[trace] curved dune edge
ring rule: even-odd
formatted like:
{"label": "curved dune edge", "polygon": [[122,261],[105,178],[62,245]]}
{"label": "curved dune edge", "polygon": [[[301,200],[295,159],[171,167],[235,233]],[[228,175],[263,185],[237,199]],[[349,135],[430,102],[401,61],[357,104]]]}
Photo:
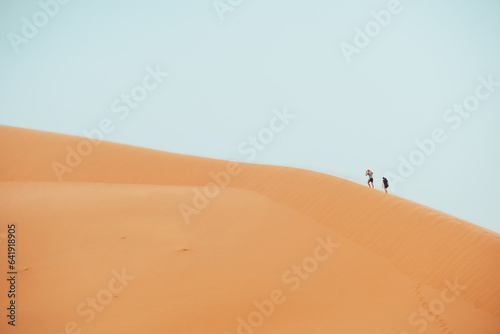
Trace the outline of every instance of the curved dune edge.
{"label": "curved dune edge", "polygon": [[[493,232],[421,205],[394,196],[381,193],[339,178],[302,170],[281,167],[241,164],[241,173],[230,178],[229,189],[223,191],[198,215],[192,216],[191,224],[182,226],[209,232],[207,222],[228,221],[219,217],[215,220],[211,215],[236,207],[242,209],[249,205],[248,193],[264,199],[265,205],[259,209],[272,214],[260,218],[268,225],[277,225],[272,236],[285,232],[289,226],[284,222],[276,224],[276,220],[284,214],[278,207],[295,214],[300,231],[287,251],[301,244],[300,234],[315,232],[330,233],[353,253],[365,252],[365,255],[351,258],[354,263],[374,267],[371,276],[379,270],[388,277],[378,277],[371,283],[364,282],[350,288],[351,293],[355,287],[381,284],[381,291],[392,290],[386,296],[372,296],[373,308],[366,306],[372,313],[384,298],[395,298],[385,310],[401,307],[403,320],[395,321],[396,313],[383,329],[404,330],[405,314],[410,314],[419,305],[426,305],[431,297],[443,289],[445,280],[457,279],[467,287],[452,306],[455,313],[447,313],[435,323],[435,328],[453,328],[453,333],[472,333],[463,329],[475,325],[475,333],[497,333],[500,313],[500,270],[498,266],[500,255],[500,236]],[[228,162],[168,153],[106,142],[102,142],[70,173],[65,174],[61,183],[51,167],[54,161],[64,163],[67,147],[75,148],[85,139],[58,134],[1,126],[0,131],[0,152],[4,162],[0,167],[0,175],[5,194],[10,192],[18,201],[2,196],[2,203],[7,207],[8,219],[15,220],[24,215],[35,215],[36,209],[19,207],[35,188],[43,185],[33,203],[44,203],[45,207],[53,205],[48,194],[66,193],[79,188],[74,182],[92,185],[92,190],[81,196],[83,201],[96,194],[99,187],[134,186],[129,198],[121,198],[122,203],[133,204],[139,187],[182,187],[183,196],[177,195],[165,202],[173,206],[170,218],[182,222],[182,217],[178,209],[179,204],[191,205],[194,187],[202,187],[212,181],[210,173],[226,170]],[[307,318],[302,309],[292,309],[301,302],[285,304],[292,319],[273,317],[277,323],[261,328],[275,333],[284,328],[284,319],[289,319],[299,329],[301,317]],[[323,294],[330,289],[337,299],[340,288],[330,284],[334,271],[332,267],[317,279],[322,282],[303,295],[304,301],[311,295]],[[318,296],[315,305],[325,306],[315,310],[321,319],[334,318],[339,310]],[[351,330],[357,321],[344,314],[337,327],[327,321],[315,330],[329,329]],[[234,201],[228,203],[224,193],[244,190],[246,195],[234,195]],[[356,307],[362,307],[364,295],[353,298],[354,293],[343,301],[357,300]],[[196,332],[195,326],[189,331],[179,323],[173,329],[183,332]],[[250,226],[254,220],[242,220],[242,215],[235,213],[243,226]],[[314,322],[304,319],[302,330],[310,329]],[[280,251],[273,257],[275,265],[286,252]],[[462,317],[469,317],[474,313],[476,320],[463,323]],[[253,300],[258,293],[234,300]],[[64,216],[55,206],[53,218]],[[297,254],[299,262],[308,253],[302,247],[303,253]],[[343,283],[348,284],[353,278],[345,273]],[[108,217],[115,217],[117,211],[109,209]],[[97,197],[104,201],[110,196],[105,193]],[[148,212],[147,206],[139,208],[137,212]],[[374,316],[371,323],[384,322]],[[270,272],[264,271],[262,279],[268,278]],[[214,329],[223,326],[223,322],[214,324]],[[257,248],[258,244],[248,243],[248,247]],[[343,261],[341,268],[348,267],[348,261]],[[407,300],[403,302],[398,307],[397,300]],[[371,266],[365,262],[368,258],[372,261]],[[75,209],[87,212],[77,205]],[[45,215],[52,211],[41,211]],[[33,221],[41,219],[32,216]]]}

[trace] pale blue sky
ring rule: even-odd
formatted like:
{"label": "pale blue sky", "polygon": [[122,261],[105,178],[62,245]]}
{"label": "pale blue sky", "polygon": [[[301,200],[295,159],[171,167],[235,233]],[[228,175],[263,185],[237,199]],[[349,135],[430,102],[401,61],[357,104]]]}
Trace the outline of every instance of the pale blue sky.
{"label": "pale blue sky", "polygon": [[[406,158],[417,148],[413,141],[429,137],[433,129],[441,127],[448,137],[405,182],[389,189],[396,194],[500,232],[500,149],[500,86],[456,130],[443,120],[446,110],[474,93],[482,77],[500,81],[500,0],[460,1],[400,0],[400,14],[392,14],[390,23],[348,63],[340,48],[341,42],[353,44],[356,26],[362,29],[373,20],[371,12],[386,9],[390,1],[262,0],[243,0],[220,18],[211,1],[85,1],[73,0],[59,6],[44,26],[15,52],[11,41],[13,33],[22,36],[23,18],[31,22],[42,9],[38,1],[0,1],[0,124],[78,135],[96,126],[104,118],[112,119],[116,127],[104,140],[193,155],[242,161],[248,161],[237,149],[248,136],[259,132],[273,118],[273,109],[286,107],[296,118],[251,162],[297,167],[323,172],[365,184],[364,171],[369,168],[375,172],[375,186],[380,189],[381,177],[398,169],[400,155]],[[148,67],[157,67],[170,74],[124,120],[111,110],[111,104],[143,81]]]}

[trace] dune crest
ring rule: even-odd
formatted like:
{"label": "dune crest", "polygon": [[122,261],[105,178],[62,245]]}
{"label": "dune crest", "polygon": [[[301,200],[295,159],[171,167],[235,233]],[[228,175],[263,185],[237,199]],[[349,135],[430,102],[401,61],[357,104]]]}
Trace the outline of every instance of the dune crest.
{"label": "dune crest", "polygon": [[[236,163],[164,152],[72,136],[4,126],[0,126],[0,205],[5,222],[17,222],[20,268],[30,268],[19,272],[19,310],[16,329],[1,323],[0,329],[20,333],[64,333],[66,325],[90,333],[154,333],[159,331],[185,333],[324,333],[473,333],[496,334],[500,333],[500,236],[496,233],[422,205],[332,176],[292,168]],[[87,298],[98,300],[105,301],[93,309]],[[0,289],[6,292],[7,282],[1,282]]]}

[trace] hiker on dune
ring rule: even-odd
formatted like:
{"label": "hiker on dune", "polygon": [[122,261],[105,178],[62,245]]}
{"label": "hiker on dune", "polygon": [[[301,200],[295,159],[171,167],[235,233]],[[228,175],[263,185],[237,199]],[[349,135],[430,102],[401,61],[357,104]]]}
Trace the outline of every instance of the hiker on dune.
{"label": "hiker on dune", "polygon": [[365,176],[369,176],[368,185],[370,188],[374,188],[373,181],[373,172],[368,169],[365,174]]}
{"label": "hiker on dune", "polygon": [[388,193],[387,189],[389,186],[388,180],[384,177],[382,178],[383,184],[382,184],[384,191],[385,189],[385,193]]}

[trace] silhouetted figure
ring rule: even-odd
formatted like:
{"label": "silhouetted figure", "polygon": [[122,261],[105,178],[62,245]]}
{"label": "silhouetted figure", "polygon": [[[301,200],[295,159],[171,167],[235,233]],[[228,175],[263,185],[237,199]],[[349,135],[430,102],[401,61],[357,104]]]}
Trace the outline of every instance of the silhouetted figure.
{"label": "silhouetted figure", "polygon": [[385,193],[388,193],[387,189],[389,186],[389,184],[388,180],[384,177],[382,178],[383,184],[383,188],[385,191]]}

